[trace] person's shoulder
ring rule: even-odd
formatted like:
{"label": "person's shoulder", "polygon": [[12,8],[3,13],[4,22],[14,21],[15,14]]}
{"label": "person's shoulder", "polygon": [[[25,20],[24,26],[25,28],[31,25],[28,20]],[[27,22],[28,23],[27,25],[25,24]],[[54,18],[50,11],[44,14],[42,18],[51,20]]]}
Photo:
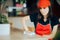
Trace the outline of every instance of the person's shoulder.
{"label": "person's shoulder", "polygon": [[51,22],[53,26],[59,24],[59,20],[58,17],[54,16],[51,17]]}
{"label": "person's shoulder", "polygon": [[53,17],[52,15],[51,20],[58,20],[58,17],[54,16]]}

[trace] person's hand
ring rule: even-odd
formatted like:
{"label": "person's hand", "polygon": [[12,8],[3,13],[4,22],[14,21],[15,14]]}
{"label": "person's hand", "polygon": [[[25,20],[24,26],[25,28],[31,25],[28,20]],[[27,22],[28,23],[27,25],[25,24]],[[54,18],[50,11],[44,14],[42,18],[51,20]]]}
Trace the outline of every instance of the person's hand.
{"label": "person's hand", "polygon": [[48,38],[49,38],[49,35],[40,35],[36,34],[37,37]]}
{"label": "person's hand", "polygon": [[43,37],[45,37],[49,38],[49,35],[43,35]]}
{"label": "person's hand", "polygon": [[41,40],[47,40],[50,39],[46,37],[48,36],[43,35],[45,36],[41,35],[43,36],[39,35],[36,34],[36,38],[37,37]]}
{"label": "person's hand", "polygon": [[36,33],[36,37],[41,38],[44,36],[41,36],[37,34]]}
{"label": "person's hand", "polygon": [[52,39],[51,35],[44,35],[48,40],[52,40],[53,38]]}
{"label": "person's hand", "polygon": [[48,39],[52,39],[51,36],[52,35],[44,35],[42,36]]}

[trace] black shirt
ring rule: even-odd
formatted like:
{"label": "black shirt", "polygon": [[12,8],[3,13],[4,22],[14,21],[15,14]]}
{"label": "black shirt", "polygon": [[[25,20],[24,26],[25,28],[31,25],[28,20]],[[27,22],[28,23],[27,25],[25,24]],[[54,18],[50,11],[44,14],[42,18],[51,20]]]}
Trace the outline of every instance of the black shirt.
{"label": "black shirt", "polygon": [[35,14],[31,14],[30,17],[31,21],[34,22],[35,26],[36,29],[37,22],[41,23],[41,24],[45,25],[49,23],[50,23],[52,28],[54,27],[52,26],[59,24],[58,18],[54,16],[53,16],[45,22],[44,23],[43,19],[38,19],[38,13],[33,13]]}

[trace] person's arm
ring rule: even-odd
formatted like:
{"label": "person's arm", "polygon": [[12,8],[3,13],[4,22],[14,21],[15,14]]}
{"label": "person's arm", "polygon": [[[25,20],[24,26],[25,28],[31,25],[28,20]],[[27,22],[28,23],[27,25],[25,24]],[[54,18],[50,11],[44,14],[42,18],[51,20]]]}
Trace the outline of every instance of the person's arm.
{"label": "person's arm", "polygon": [[58,18],[54,16],[55,17],[52,17],[51,21],[52,23],[50,24],[53,24],[53,29],[50,35],[50,38],[54,38],[58,29],[58,26],[59,22]]}
{"label": "person's arm", "polygon": [[58,29],[58,27],[59,21],[57,17],[53,16],[51,19],[51,21],[52,31],[50,35],[49,34],[49,38],[54,38]]}
{"label": "person's arm", "polygon": [[53,39],[55,36],[57,32],[58,26],[59,25],[55,25],[53,28],[53,29],[50,35],[45,35],[42,37],[47,37],[49,39]]}
{"label": "person's arm", "polygon": [[58,27],[58,25],[56,25],[54,26],[49,38],[54,38],[56,34]]}

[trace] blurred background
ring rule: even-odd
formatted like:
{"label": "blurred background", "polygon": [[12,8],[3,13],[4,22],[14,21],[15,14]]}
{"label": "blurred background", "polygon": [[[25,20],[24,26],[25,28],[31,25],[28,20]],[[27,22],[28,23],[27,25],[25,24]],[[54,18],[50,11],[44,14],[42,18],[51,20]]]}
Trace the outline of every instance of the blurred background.
{"label": "blurred background", "polygon": [[[22,23],[22,20],[27,16],[29,17],[30,14],[34,13],[34,12],[37,12],[38,10],[36,4],[38,0],[0,0],[0,38],[1,40],[23,40],[23,38],[25,37],[23,34],[24,33],[23,31],[24,31],[24,28]],[[54,15],[59,18],[59,22],[60,22],[60,0],[50,0],[51,1],[51,4],[52,6],[51,7],[52,7],[52,11],[54,16]],[[27,27],[29,27],[29,29],[33,31],[34,30],[34,25],[33,22],[30,21],[30,19],[29,20],[25,20],[26,22]],[[54,40],[60,40],[60,24],[59,25],[57,33],[55,37]],[[26,40],[37,40],[37,38],[34,37],[33,39],[30,38],[26,38]],[[25,40],[25,39],[24,39]]]}

